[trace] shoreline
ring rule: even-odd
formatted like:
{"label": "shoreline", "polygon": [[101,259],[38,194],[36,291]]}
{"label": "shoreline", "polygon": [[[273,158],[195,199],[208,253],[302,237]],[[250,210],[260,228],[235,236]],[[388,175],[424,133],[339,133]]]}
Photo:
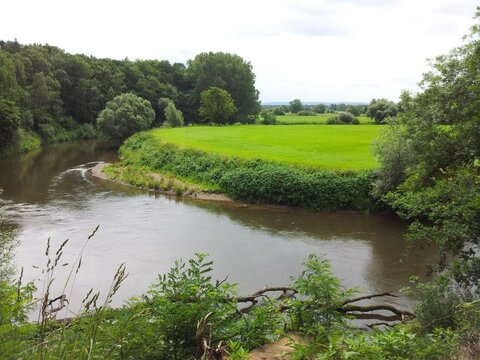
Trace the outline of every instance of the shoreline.
{"label": "shoreline", "polygon": [[[330,211],[321,211],[303,208],[299,206],[280,205],[260,203],[249,203],[239,200],[234,200],[224,193],[210,193],[202,191],[196,192],[186,192],[179,194],[173,190],[160,190],[152,188],[145,188],[130,184],[124,181],[113,179],[103,172],[103,168],[112,164],[104,161],[98,163],[93,167],[89,169],[92,176],[97,179],[110,182],[138,190],[142,190],[151,193],[164,195],[178,198],[182,198],[205,201],[210,201],[227,204],[230,206],[245,208],[253,208],[266,210],[271,209],[289,211],[301,211],[321,213],[324,212],[330,213]],[[334,213],[351,213],[358,214],[359,212],[352,210],[341,209],[343,210],[335,210]],[[376,212],[379,214],[383,214],[386,212]]]}
{"label": "shoreline", "polygon": [[91,174],[95,178],[123,185],[137,189],[140,189],[155,193],[178,197],[182,197],[201,200],[224,202],[234,203],[235,201],[223,193],[210,193],[202,191],[196,192],[186,192],[179,194],[173,190],[161,190],[150,188],[142,188],[128,183],[120,180],[113,179],[103,172],[103,168],[111,164],[106,162],[100,162],[90,169]]}

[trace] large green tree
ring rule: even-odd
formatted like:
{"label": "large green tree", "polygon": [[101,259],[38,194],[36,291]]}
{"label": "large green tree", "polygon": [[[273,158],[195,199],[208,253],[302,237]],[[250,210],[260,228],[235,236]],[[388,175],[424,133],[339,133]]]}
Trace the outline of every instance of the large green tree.
{"label": "large green tree", "polygon": [[366,114],[371,118],[375,120],[375,123],[379,124],[384,123],[385,119],[389,117],[393,117],[397,115],[398,111],[397,105],[393,102],[386,99],[372,99],[367,109]]}
{"label": "large green tree", "polygon": [[259,93],[255,86],[255,76],[252,70],[251,64],[237,55],[220,52],[215,53],[210,52],[200,54],[188,62],[187,73],[193,84],[193,94],[195,100],[199,105],[201,93],[206,90],[212,87],[217,87],[229,91],[237,109],[235,115],[236,121],[247,121],[248,115],[256,115],[260,112]]}
{"label": "large green tree", "polygon": [[237,109],[236,108],[233,100],[228,91],[216,87],[212,87],[201,93],[201,105],[199,111],[200,115],[204,121],[209,123],[226,124],[231,120]]}
{"label": "large green tree", "polygon": [[295,99],[289,102],[290,107],[289,105],[290,112],[294,113],[298,113],[298,112],[303,110],[304,108],[302,101],[299,99]]}
{"label": "large green tree", "polygon": [[[430,72],[425,75],[421,83],[422,91],[417,95],[403,93],[401,106],[404,113],[399,115],[397,124],[384,130],[384,136],[376,146],[381,161],[380,178],[377,190],[392,207],[402,216],[412,221],[407,237],[416,243],[437,244],[440,248],[439,271],[451,266],[457,281],[466,286],[474,285],[479,292],[480,271],[480,106],[480,28],[475,25],[466,45],[455,49],[448,54],[437,58]],[[447,262],[449,254],[454,256],[453,261]]]}
{"label": "large green tree", "polygon": [[98,117],[97,122],[99,128],[105,136],[114,140],[121,141],[137,132],[149,129],[153,122],[155,114],[149,102],[131,93],[126,93],[117,96],[112,100],[108,102],[104,110],[101,111]]}

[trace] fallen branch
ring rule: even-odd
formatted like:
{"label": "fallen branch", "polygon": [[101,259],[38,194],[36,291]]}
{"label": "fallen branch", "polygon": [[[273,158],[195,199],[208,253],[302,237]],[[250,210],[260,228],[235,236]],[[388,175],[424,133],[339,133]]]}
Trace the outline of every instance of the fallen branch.
{"label": "fallen branch", "polygon": [[396,295],[392,294],[392,292],[391,290],[386,292],[375,294],[367,295],[351,299],[344,301],[341,305],[343,306],[351,303],[374,298],[379,297],[383,297],[387,296],[394,297],[399,297]]}
{"label": "fallen branch", "polygon": [[[243,296],[235,298],[236,301],[240,303],[250,302],[254,304],[258,302],[257,298],[261,297],[265,297],[269,298],[266,294],[266,293],[271,292],[277,292],[281,291],[283,294],[278,297],[277,300],[280,300],[294,296],[297,292],[295,289],[288,287],[267,287],[265,288],[260,290],[248,296]],[[290,294],[292,295],[288,295],[288,292],[292,293]]]}
{"label": "fallen branch", "polygon": [[367,305],[363,306],[355,305],[347,305],[339,308],[338,311],[343,313],[354,312],[369,312],[381,310],[389,311],[399,316],[404,317],[413,317],[413,313],[408,311],[399,309],[391,305],[385,304],[376,304],[372,305]]}

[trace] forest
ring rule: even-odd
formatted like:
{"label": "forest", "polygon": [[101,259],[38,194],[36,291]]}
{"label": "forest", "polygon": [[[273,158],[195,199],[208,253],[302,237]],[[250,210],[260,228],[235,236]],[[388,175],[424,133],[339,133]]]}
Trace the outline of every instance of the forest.
{"label": "forest", "polygon": [[190,60],[187,65],[157,60],[122,60],[100,59],[90,56],[69,54],[57,47],[46,45],[22,45],[15,41],[0,41],[0,152],[15,152],[38,146],[40,141],[48,143],[77,139],[93,138],[97,136],[96,120],[99,113],[110,100],[123,93],[132,93],[148,101],[155,112],[155,121],[152,126],[163,124],[165,104],[160,99],[170,99],[183,114],[188,124],[200,121],[198,112],[201,92],[211,87],[219,86],[227,90],[235,102],[236,112],[230,121],[243,123],[252,121],[248,116],[258,114],[260,106],[251,65],[238,56],[225,53],[203,53]]}

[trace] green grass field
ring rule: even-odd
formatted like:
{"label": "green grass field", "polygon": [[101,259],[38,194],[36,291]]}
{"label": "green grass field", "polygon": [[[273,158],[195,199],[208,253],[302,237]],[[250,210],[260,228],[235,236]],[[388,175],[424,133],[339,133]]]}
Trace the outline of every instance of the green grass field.
{"label": "green grass field", "polygon": [[371,142],[379,133],[381,126],[369,125],[360,126],[344,125],[321,126],[313,125],[270,126],[252,125],[218,127],[208,126],[197,126],[167,129],[155,129],[151,131],[158,140],[176,144],[183,148],[190,148],[199,149],[207,152],[249,159],[260,158],[266,160],[282,162],[290,164],[311,166],[326,169],[356,170],[374,168],[378,164],[371,152]]}
{"label": "green grass field", "polygon": [[[288,115],[277,116],[277,123],[282,124],[313,124],[317,125],[324,124],[327,118],[334,116],[334,114],[318,114],[320,115],[310,116]],[[370,125],[374,124],[374,120],[366,116],[359,116],[357,117],[359,120],[361,125]]]}

